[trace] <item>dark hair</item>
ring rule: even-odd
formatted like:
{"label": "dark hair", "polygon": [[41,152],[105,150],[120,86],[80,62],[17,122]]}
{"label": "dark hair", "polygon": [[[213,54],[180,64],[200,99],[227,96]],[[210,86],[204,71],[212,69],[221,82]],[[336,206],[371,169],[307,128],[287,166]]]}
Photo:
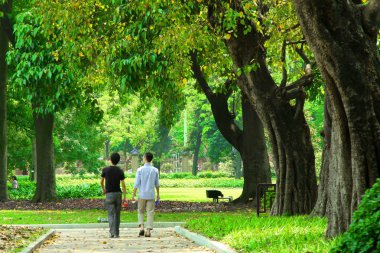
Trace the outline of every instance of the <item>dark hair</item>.
{"label": "dark hair", "polygon": [[117,165],[119,163],[120,159],[120,155],[117,153],[112,153],[110,159],[111,157],[111,161],[113,165]]}
{"label": "dark hair", "polygon": [[148,152],[144,154],[145,158],[146,158],[147,162],[151,162],[153,159],[153,154],[149,152]]}
{"label": "dark hair", "polygon": [[14,180],[17,180],[16,176],[12,176],[13,181]]}

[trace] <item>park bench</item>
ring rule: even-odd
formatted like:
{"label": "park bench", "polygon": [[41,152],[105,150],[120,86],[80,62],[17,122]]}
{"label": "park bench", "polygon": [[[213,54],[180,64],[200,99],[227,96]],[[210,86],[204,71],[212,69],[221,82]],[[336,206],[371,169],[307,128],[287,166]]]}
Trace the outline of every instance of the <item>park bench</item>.
{"label": "park bench", "polygon": [[276,192],[276,184],[260,183],[257,186],[256,194],[257,216],[259,216],[261,212],[262,213],[267,213],[268,210],[271,210],[274,200]]}
{"label": "park bench", "polygon": [[217,190],[206,190],[206,194],[207,198],[211,198],[213,199],[213,203],[219,203],[220,198],[221,199],[225,199],[229,201],[230,203],[233,199],[232,196],[224,197],[224,196],[221,191]]}

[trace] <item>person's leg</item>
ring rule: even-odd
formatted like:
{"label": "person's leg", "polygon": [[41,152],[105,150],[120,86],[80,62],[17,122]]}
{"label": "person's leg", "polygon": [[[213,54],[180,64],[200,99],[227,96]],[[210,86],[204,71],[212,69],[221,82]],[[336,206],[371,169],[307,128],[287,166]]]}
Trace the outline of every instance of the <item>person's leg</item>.
{"label": "person's leg", "polygon": [[120,218],[121,208],[122,198],[121,193],[117,193],[116,195],[115,193],[115,236],[118,237],[119,237]]}
{"label": "person's leg", "polygon": [[105,203],[108,213],[108,221],[110,230],[109,230],[111,238],[115,236],[115,223],[114,225],[115,210],[114,197],[113,193],[107,193],[106,195],[106,199]]}
{"label": "person's leg", "polygon": [[146,208],[146,200],[142,199],[138,199],[138,223],[140,228],[140,232],[139,235],[144,235],[144,215]]}
{"label": "person's leg", "polygon": [[147,214],[147,230],[145,236],[149,237],[150,236],[150,232],[153,228],[154,215],[155,205],[154,200],[147,200],[146,206]]}

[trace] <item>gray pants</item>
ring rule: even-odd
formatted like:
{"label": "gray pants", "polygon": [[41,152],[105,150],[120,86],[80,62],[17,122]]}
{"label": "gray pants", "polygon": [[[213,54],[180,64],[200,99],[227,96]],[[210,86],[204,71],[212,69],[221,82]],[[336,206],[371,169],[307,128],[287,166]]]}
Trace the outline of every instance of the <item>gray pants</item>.
{"label": "gray pants", "polygon": [[105,205],[107,209],[108,213],[108,219],[110,231],[110,234],[115,236],[119,236],[120,216],[122,199],[121,192],[109,192],[111,193],[106,193],[106,196]]}

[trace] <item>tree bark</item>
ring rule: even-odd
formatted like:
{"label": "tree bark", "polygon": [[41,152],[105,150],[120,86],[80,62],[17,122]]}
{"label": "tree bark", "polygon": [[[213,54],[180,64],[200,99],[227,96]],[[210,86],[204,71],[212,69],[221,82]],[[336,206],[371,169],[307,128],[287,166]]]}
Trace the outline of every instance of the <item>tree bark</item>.
{"label": "tree bark", "polygon": [[33,172],[31,174],[31,181],[36,181],[37,179],[37,154],[36,139],[37,138],[33,137],[32,142],[32,167]]}
{"label": "tree bark", "polygon": [[[198,171],[198,159],[201,145],[202,141],[202,136],[203,128],[200,123],[198,123],[196,137],[196,142],[194,152],[192,169],[192,173],[195,177],[197,175]],[[199,121],[199,116],[198,119]]]}
{"label": "tree bark", "polygon": [[324,146],[322,156],[322,163],[320,173],[318,189],[318,198],[312,213],[313,216],[326,216],[327,214],[328,193],[330,172],[330,158],[332,150],[331,149],[331,118],[330,114],[331,110],[331,106],[329,97],[326,90],[325,94],[324,111],[324,128],[323,132],[324,142]]}
{"label": "tree bark", "polygon": [[[304,94],[302,87],[312,81],[311,76],[307,75],[291,85],[286,86],[284,81],[281,87],[277,86],[270,74],[266,62],[265,37],[262,32],[258,31],[253,23],[246,19],[243,26],[239,19],[232,35],[225,43],[232,58],[236,71],[242,73],[239,78],[245,80],[238,83],[239,87],[246,95],[254,106],[261,120],[268,132],[270,140],[273,160],[277,176],[276,196],[274,205],[271,212],[274,215],[286,215],[309,214],[314,207],[317,195],[314,154],[310,136],[309,128],[303,113]],[[214,27],[219,25],[219,13],[223,12],[223,5],[209,5],[208,14],[210,24]],[[239,11],[244,11],[235,0],[230,6]],[[251,71],[243,71],[245,67],[254,65]],[[298,87],[290,93],[286,87]],[[291,105],[290,99],[296,99],[295,106]],[[247,32],[246,25],[251,25],[251,31]]]}
{"label": "tree bark", "polygon": [[36,130],[36,141],[37,155],[36,159],[37,165],[37,179],[36,192],[33,199],[36,202],[46,202],[51,201],[56,199],[56,179],[54,163],[54,153],[53,136],[54,118],[54,114],[50,113],[44,115],[33,113],[35,132]]}
{"label": "tree bark", "polygon": [[271,175],[268,157],[268,153],[265,141],[263,126],[261,121],[249,100],[249,98],[244,94],[242,94],[243,129],[242,147],[241,148],[242,152],[243,170],[243,176],[244,180],[243,191],[240,199],[244,202],[249,199],[252,199],[254,206],[256,203],[256,197],[257,185],[260,183],[271,183]]}
{"label": "tree bark", "polygon": [[294,0],[298,17],[305,37],[315,56],[317,63],[326,82],[327,90],[330,95],[332,127],[331,138],[330,173],[328,192],[328,217],[329,221],[326,236],[333,237],[347,230],[353,213],[366,189],[371,187],[380,174],[380,61],[376,44],[376,38],[379,26],[380,6],[379,1],[371,0],[367,6],[355,5],[352,1],[336,0]]}
{"label": "tree bark", "polygon": [[106,161],[110,159],[109,148],[110,140],[106,140],[105,143],[105,159]]}
{"label": "tree bark", "polygon": [[[192,70],[197,81],[211,105],[212,112],[217,126],[219,130],[226,140],[240,153],[243,163],[243,170],[244,184],[242,193],[239,198],[234,200],[234,203],[246,203],[253,200],[256,194],[257,183],[267,183],[271,182],[270,169],[262,124],[254,108],[248,101],[244,94],[242,99],[243,107],[243,130],[241,130],[234,120],[228,106],[228,100],[229,94],[219,94],[213,93],[206,80],[203,75],[195,53],[192,53]],[[225,84],[227,88],[231,85],[228,80]]]}
{"label": "tree bark", "polygon": [[233,155],[233,163],[235,175],[235,179],[240,179],[242,175],[242,160],[239,152],[233,147],[232,153]]}
{"label": "tree bark", "polygon": [[7,107],[7,97],[6,93],[7,89],[7,71],[6,54],[8,50],[9,45],[9,41],[6,34],[5,29],[0,21],[0,201],[4,201],[8,200],[7,179],[7,125],[6,121]]}

